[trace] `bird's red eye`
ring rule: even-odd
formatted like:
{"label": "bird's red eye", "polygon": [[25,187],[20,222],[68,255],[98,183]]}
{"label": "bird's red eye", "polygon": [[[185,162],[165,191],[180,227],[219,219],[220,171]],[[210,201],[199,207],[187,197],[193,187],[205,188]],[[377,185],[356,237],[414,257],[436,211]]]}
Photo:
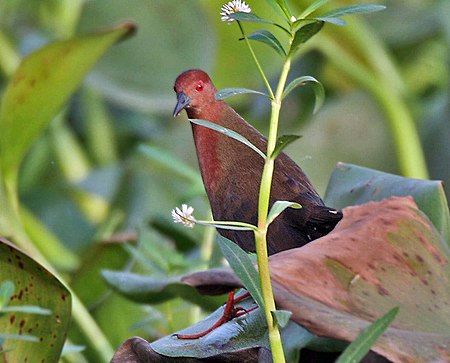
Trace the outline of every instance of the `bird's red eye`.
{"label": "bird's red eye", "polygon": [[196,90],[200,92],[204,89],[204,85],[203,81],[199,81],[196,87]]}

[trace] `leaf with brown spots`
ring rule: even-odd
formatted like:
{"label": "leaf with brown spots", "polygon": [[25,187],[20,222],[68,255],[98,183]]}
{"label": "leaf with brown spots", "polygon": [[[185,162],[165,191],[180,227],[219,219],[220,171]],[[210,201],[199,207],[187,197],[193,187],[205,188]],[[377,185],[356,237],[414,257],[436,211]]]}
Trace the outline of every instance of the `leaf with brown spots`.
{"label": "leaf with brown spots", "polygon": [[130,23],[125,23],[99,33],[87,35],[68,40],[52,43],[32,53],[23,59],[4,92],[0,109],[0,153],[2,157],[0,161],[1,169],[5,177],[14,177],[22,159],[31,145],[70,97],[93,66],[111,45],[134,32],[136,27]]}
{"label": "leaf with brown spots", "polygon": [[37,337],[37,342],[14,339],[7,339],[2,346],[2,362],[54,362],[58,361],[66,336],[71,314],[71,295],[61,282],[34,260],[4,239],[0,237],[0,272],[2,281],[9,280],[14,283],[15,290],[8,304],[8,308],[27,306],[36,306],[51,310],[51,315],[38,315],[29,312],[13,311],[0,314],[0,333],[6,334]]}
{"label": "leaf with brown spots", "polygon": [[450,270],[448,249],[431,222],[418,208],[411,197],[394,197],[378,202],[373,202],[344,209],[344,218],[330,234],[301,248],[278,253],[270,258],[270,266],[278,308],[293,311],[292,319],[316,334],[350,341],[355,339],[362,330],[393,307],[400,306],[400,311],[394,322],[371,349],[395,362],[450,362]]}

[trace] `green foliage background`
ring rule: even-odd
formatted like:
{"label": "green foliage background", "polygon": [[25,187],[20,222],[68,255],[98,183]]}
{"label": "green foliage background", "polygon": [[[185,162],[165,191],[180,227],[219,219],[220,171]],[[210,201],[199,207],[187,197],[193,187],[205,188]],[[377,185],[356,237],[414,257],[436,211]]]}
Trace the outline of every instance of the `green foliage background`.
{"label": "green foliage background", "polygon": [[[92,31],[126,20],[135,22],[139,29],[135,37],[112,48],[94,69],[66,108],[43,134],[28,155],[20,174],[20,199],[38,220],[38,227],[29,218],[26,227],[35,239],[50,239],[66,249],[52,260],[87,307],[114,348],[131,335],[139,335],[151,340],[191,324],[201,317],[200,310],[178,299],[152,306],[135,304],[120,297],[107,287],[100,274],[101,269],[127,269],[161,277],[218,264],[213,231],[198,228],[188,232],[171,223],[170,210],[183,202],[194,205],[197,219],[208,219],[209,211],[197,169],[195,153],[189,126],[184,115],[175,119],[171,116],[175,101],[172,82],[180,72],[190,68],[200,68],[209,72],[218,88],[237,87],[259,89],[263,86],[243,43],[238,41],[238,28],[220,22],[219,11],[222,2],[203,0],[108,0],[73,1],[67,0],[8,0],[0,2],[0,86],[3,90],[11,74],[23,56],[49,42]],[[312,117],[314,94],[308,87],[299,88],[287,99],[282,112],[281,132],[303,134],[302,139],[288,147],[287,151],[303,168],[323,196],[333,166],[340,161],[404,175],[397,160],[407,157],[396,152],[389,115],[404,107],[419,131],[431,179],[449,180],[450,97],[449,86],[450,3],[446,1],[415,0],[389,0],[384,12],[348,18],[348,26],[341,28],[330,24],[305,47],[293,66],[292,77],[312,75],[324,84],[328,97],[321,111]],[[262,97],[240,96],[229,101],[248,120],[264,132],[268,127],[269,105]],[[276,77],[280,64],[273,50],[261,44],[254,45],[268,74]],[[72,343],[88,347],[74,359],[96,360],[96,352],[74,326],[69,335]],[[273,9],[262,1],[249,1],[256,14],[266,17]],[[309,1],[291,1],[290,5],[300,13]],[[374,90],[374,83],[392,97],[385,101]],[[139,244],[123,243],[134,239],[137,231]]]}

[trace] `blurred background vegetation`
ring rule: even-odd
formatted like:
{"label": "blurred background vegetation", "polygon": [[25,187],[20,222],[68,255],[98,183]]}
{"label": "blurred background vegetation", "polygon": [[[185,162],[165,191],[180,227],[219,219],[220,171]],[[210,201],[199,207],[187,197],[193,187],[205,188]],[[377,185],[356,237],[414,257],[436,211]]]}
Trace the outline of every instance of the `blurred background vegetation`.
{"label": "blurred background vegetation", "polygon": [[[87,0],[1,0],[0,5],[0,88],[4,87],[22,56],[52,41],[95,30],[129,19],[138,25],[138,32],[133,38],[112,48],[94,69],[65,110],[55,119],[30,152],[20,173],[20,197],[29,214],[26,225],[32,238],[50,240],[63,250],[51,261],[67,278],[72,288],[87,306],[113,347],[134,334],[151,340],[191,324],[201,318],[200,310],[179,299],[153,306],[130,302],[110,290],[101,278],[100,269],[126,269],[162,277],[219,264],[212,231],[199,228],[186,231],[171,223],[170,210],[184,202],[194,206],[198,219],[208,219],[209,209],[198,172],[190,128],[185,115],[173,119],[172,112],[175,102],[173,83],[178,74],[189,68],[200,68],[210,73],[218,89],[229,87],[262,88],[262,82],[239,36],[238,27],[220,22],[221,1],[199,0]],[[400,111],[413,121],[420,135],[430,178],[449,181],[450,137],[450,58],[450,2],[425,0],[387,0],[385,11],[365,16],[349,17],[347,27],[327,26],[303,50],[295,61],[291,78],[311,74],[323,83],[327,94],[325,105],[316,115],[312,115],[314,93],[307,87],[298,89],[286,100],[282,113],[281,132],[304,135],[301,139],[286,150],[301,166],[323,196],[332,169],[339,160],[398,174],[409,174],[401,167],[393,136],[392,121]],[[267,130],[269,106],[265,99],[242,95],[228,101],[247,119],[263,132]],[[281,62],[271,48],[255,43],[255,48],[269,77],[276,82]],[[73,343],[86,346],[85,357],[90,360],[95,354],[74,326],[69,334]],[[263,1],[248,1],[256,14],[270,19],[273,9]],[[309,1],[296,0],[288,3],[300,13]],[[352,3],[348,1],[334,1],[332,7]],[[248,32],[260,27],[245,24]]]}

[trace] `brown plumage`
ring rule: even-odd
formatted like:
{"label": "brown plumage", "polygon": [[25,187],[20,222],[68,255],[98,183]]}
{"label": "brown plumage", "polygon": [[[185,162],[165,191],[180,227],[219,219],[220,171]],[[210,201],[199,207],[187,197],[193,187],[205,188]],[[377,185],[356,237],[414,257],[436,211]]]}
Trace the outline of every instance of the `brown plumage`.
{"label": "brown plumage", "polygon": [[[238,221],[256,224],[259,188],[264,162],[258,154],[240,142],[218,132],[192,123],[193,134],[201,173],[215,220]],[[268,246],[269,254],[292,248],[299,247],[330,232],[342,217],[341,212],[324,206],[323,202],[299,166],[292,161],[286,154],[282,153],[276,158],[270,203],[272,204],[279,199],[296,202],[302,205],[301,209],[287,209],[270,225],[268,233]],[[200,70],[188,70],[177,77],[174,88],[178,101],[174,111],[174,117],[185,109],[190,119],[201,119],[210,121],[237,132],[245,137],[262,151],[266,152],[267,141],[256,129],[249,124],[225,102],[215,100],[216,89],[207,74]],[[234,231],[218,229],[220,234],[236,243],[242,248],[248,251],[255,251],[253,232]]]}

